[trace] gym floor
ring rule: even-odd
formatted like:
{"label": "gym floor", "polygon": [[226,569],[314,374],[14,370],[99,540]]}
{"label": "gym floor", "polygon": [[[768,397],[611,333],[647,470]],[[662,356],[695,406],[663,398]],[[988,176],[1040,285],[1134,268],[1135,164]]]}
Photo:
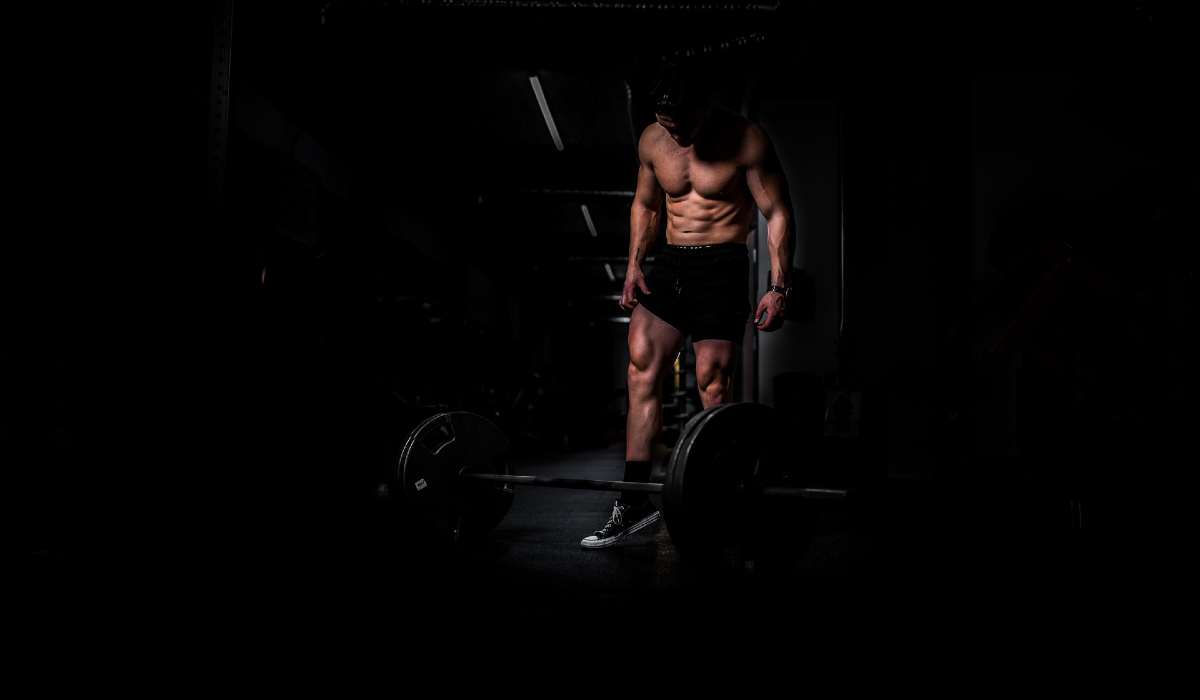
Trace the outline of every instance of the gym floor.
{"label": "gym floor", "polygon": [[[467,578],[490,581],[511,596],[513,611],[538,616],[551,616],[568,607],[590,609],[601,617],[621,616],[628,607],[639,612],[648,605],[661,612],[665,606],[677,606],[682,613],[693,590],[705,590],[713,576],[728,577],[731,573],[691,572],[673,547],[665,524],[633,535],[615,547],[602,550],[584,550],[578,542],[608,519],[616,493],[519,486],[512,510],[480,548],[467,552],[462,565],[472,574]],[[622,479],[623,459],[620,445],[606,449],[580,452],[564,460],[532,460],[514,464],[514,471],[541,476],[567,476],[594,479]],[[816,579],[848,576],[848,532],[823,533],[793,570],[780,576],[774,583],[795,586]]]}
{"label": "gym floor", "polygon": [[[650,619],[657,625],[715,624],[725,628],[765,629],[781,624],[797,630],[813,625],[839,630],[886,620],[905,625],[1006,623],[1035,619],[1043,626],[1050,611],[1054,627],[1076,624],[1098,597],[1116,601],[1120,596],[1121,566],[1110,563],[1107,572],[1088,572],[1081,544],[1048,541],[1044,532],[980,524],[1000,509],[970,498],[956,505],[906,485],[894,485],[884,497],[820,508],[813,538],[796,564],[777,571],[736,567],[699,568],[680,558],[663,523],[651,533],[637,533],[616,547],[598,551],[581,549],[578,541],[607,519],[615,493],[519,486],[512,510],[483,543],[448,556],[444,551],[425,559],[386,547],[376,550],[377,559],[419,568],[437,562],[413,576],[413,568],[406,569],[405,579],[440,600],[452,600],[455,612],[476,620],[577,625],[640,624]],[[515,473],[619,480],[623,467],[621,445],[512,464]]]}
{"label": "gym floor", "polygon": [[[1144,614],[1156,601],[1127,606],[1135,588],[1125,587],[1140,568],[1128,551],[1108,551],[1103,566],[1082,567],[1037,535],[1010,531],[983,533],[936,498],[898,490],[882,499],[823,509],[813,539],[795,565],[781,571],[698,568],[678,556],[663,524],[606,550],[582,550],[578,541],[607,519],[615,493],[520,486],[507,517],[479,544],[453,549],[435,545],[412,532],[362,521],[359,511],[296,521],[296,513],[280,514],[279,528],[257,530],[225,550],[201,549],[164,536],[145,549],[109,554],[98,547],[87,557],[52,556],[40,562],[31,599],[50,604],[29,607],[41,616],[84,615],[102,622],[145,622],[168,633],[215,624],[260,629],[274,638],[346,625],[375,627],[408,638],[421,634],[472,635],[492,646],[514,631],[555,630],[565,635],[596,635],[599,645],[609,628],[641,629],[687,644],[695,633],[733,630],[757,634],[779,629],[809,640],[829,632],[848,644],[879,643],[875,629],[893,638],[936,630],[973,636],[1000,625],[1011,630],[1029,624],[1070,636],[1119,622],[1117,615]],[[606,448],[513,462],[513,471],[535,475],[618,479],[624,466],[620,444]],[[346,524],[315,537],[329,523],[343,520]],[[209,514],[205,528],[225,515]]]}
{"label": "gym floor", "polygon": [[[268,565],[271,576],[287,570],[287,582],[267,595],[296,593],[308,607],[367,607],[367,616],[384,611],[413,621],[427,616],[476,624],[485,621],[506,625],[540,624],[602,628],[607,624],[716,625],[729,628],[817,624],[841,627],[883,617],[927,624],[939,619],[959,624],[1033,614],[1048,607],[1066,616],[1078,591],[1058,549],[1053,552],[1020,533],[1007,532],[988,542],[936,499],[898,492],[881,501],[823,507],[816,522],[815,535],[795,564],[774,572],[741,566],[698,567],[679,557],[663,524],[605,550],[582,550],[578,541],[606,520],[616,494],[609,492],[517,486],[516,500],[506,517],[482,542],[452,550],[386,527],[374,529],[377,537],[349,547],[344,541],[323,551],[298,552],[295,566]],[[513,472],[536,475],[619,480],[623,469],[622,447],[614,444],[607,448],[512,462]]]}
{"label": "gym floor", "polygon": [[[734,570],[732,563],[718,569],[689,567],[672,545],[665,523],[633,535],[615,547],[585,551],[578,542],[606,521],[616,495],[612,492],[518,486],[514,503],[504,520],[481,542],[452,552],[419,542],[379,542],[354,554],[358,561],[337,566],[380,587],[402,589],[410,615],[434,610],[473,623],[560,625],[602,630],[609,625],[662,627],[688,623],[724,626],[746,626],[764,618],[779,623],[785,619],[837,613],[853,576],[851,535],[842,518],[830,512],[802,558],[791,569],[766,576],[751,569]],[[536,459],[513,460],[514,473],[594,479],[621,479],[624,465],[622,445]],[[821,608],[814,610],[805,600],[823,600]]]}

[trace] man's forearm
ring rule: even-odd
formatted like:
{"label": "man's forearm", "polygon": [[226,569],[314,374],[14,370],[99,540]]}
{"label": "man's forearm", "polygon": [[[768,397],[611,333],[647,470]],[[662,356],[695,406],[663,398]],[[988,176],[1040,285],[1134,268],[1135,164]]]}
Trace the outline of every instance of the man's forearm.
{"label": "man's forearm", "polygon": [[768,219],[768,245],[771,268],[771,273],[768,284],[772,284],[787,287],[791,285],[792,257],[793,245],[792,241],[791,218],[785,214],[775,214]]}
{"label": "man's forearm", "polygon": [[629,268],[640,268],[642,262],[645,258],[647,251],[657,234],[658,216],[657,210],[652,210],[636,202],[631,209],[631,228],[629,258]]}

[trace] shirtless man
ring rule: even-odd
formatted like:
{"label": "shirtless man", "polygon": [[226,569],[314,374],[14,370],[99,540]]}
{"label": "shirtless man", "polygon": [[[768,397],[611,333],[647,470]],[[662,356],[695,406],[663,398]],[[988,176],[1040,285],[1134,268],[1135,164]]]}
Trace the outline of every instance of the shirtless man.
{"label": "shirtless man", "polygon": [[[756,207],[767,219],[772,283],[758,303],[753,316],[756,329],[769,332],[781,327],[790,286],[792,214],[786,181],[764,130],[740,116],[709,103],[695,77],[667,68],[654,91],[656,121],[642,132],[638,146],[640,166],[632,211],[629,261],[620,306],[632,312],[629,330],[628,411],[625,481],[650,481],[652,441],[661,428],[660,380],[690,334],[696,356],[696,381],[704,408],[729,401],[736,352],[750,317],[747,238]],[[605,548],[657,522],[661,516],[644,493],[622,493],[607,523],[580,543],[584,548]],[[666,242],[647,275],[641,265],[656,234],[664,196],[667,219]]]}

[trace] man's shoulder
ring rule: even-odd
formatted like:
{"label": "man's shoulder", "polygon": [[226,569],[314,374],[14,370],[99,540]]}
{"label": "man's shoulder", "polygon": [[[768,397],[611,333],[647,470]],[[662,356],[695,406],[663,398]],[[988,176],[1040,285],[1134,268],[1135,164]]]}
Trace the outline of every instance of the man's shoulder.
{"label": "man's shoulder", "polygon": [[642,131],[639,138],[639,146],[645,144],[656,142],[660,136],[666,132],[655,120],[646,126]]}
{"label": "man's shoulder", "polygon": [[661,148],[662,140],[666,135],[665,130],[656,122],[652,122],[644,128],[641,134],[637,145],[639,156],[642,160],[647,161]]}
{"label": "man's shoulder", "polygon": [[753,128],[759,128],[755,122],[740,112],[730,108],[721,104],[714,103],[711,107],[711,113],[720,120],[723,125],[728,129],[740,132]]}
{"label": "man's shoulder", "polygon": [[750,145],[756,145],[765,143],[769,140],[765,131],[761,125],[742,114],[730,111],[728,117],[733,128],[740,137],[743,143]]}
{"label": "man's shoulder", "polygon": [[738,140],[742,159],[751,163],[760,161],[771,149],[770,140],[764,128],[759,124],[741,115],[735,115],[738,119]]}

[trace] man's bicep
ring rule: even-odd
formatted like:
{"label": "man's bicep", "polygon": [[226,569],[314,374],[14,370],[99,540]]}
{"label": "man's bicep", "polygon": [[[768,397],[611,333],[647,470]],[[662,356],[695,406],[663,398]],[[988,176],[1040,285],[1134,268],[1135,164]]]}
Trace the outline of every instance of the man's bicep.
{"label": "man's bicep", "polygon": [[758,208],[768,217],[779,211],[790,212],[790,203],[787,183],[778,159],[770,142],[766,140],[764,135],[761,141],[754,150],[751,160],[746,169],[747,185]]}
{"label": "man's bicep", "polygon": [[790,210],[790,206],[786,182],[781,172],[752,167],[747,169],[747,185],[758,208],[768,217],[777,212]]}
{"label": "man's bicep", "polygon": [[662,192],[652,167],[648,164],[643,162],[639,167],[635,199],[635,203],[650,209],[657,209],[662,196]]}

